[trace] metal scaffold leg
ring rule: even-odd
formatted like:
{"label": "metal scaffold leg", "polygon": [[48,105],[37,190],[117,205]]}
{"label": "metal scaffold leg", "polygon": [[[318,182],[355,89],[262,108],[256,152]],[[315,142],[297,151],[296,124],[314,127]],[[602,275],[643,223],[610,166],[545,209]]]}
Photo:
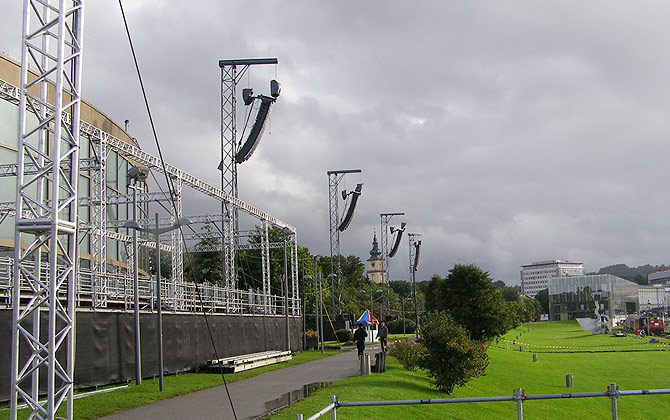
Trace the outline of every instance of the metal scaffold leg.
{"label": "metal scaffold leg", "polygon": [[[65,403],[67,419],[72,419],[72,406],[74,374],[75,282],[77,271],[77,191],[79,172],[79,130],[83,12],[83,1],[51,1],[33,2],[26,0],[24,4],[21,82],[20,91],[15,240],[15,256],[13,294],[12,359],[10,406],[10,419],[16,420],[18,402],[23,399],[31,413],[30,418],[53,420],[59,407]],[[50,104],[45,94],[47,83],[55,87],[54,100]],[[46,263],[39,253],[46,251],[49,269],[45,277],[42,265]],[[39,74],[29,81],[28,66],[36,68]],[[47,328],[46,333],[38,330],[43,319]],[[30,111],[37,117],[37,123],[30,123]],[[36,86],[40,86],[42,94],[38,96],[33,93]],[[46,400],[38,401],[38,395],[46,391]],[[27,296],[25,290],[30,290],[33,296]],[[44,377],[44,386],[37,381]],[[26,360],[20,354],[29,354]]]}

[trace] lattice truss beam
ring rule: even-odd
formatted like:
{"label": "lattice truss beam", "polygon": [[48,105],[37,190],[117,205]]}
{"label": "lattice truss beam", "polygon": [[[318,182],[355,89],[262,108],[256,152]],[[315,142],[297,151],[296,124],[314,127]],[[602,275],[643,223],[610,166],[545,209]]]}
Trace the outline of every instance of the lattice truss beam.
{"label": "lattice truss beam", "polygon": [[[18,146],[15,252],[12,337],[12,361],[10,405],[10,419],[16,420],[18,400],[23,400],[30,411],[30,418],[54,420],[57,409],[65,402],[67,419],[71,420],[74,376],[75,289],[77,269],[77,185],[79,174],[79,131],[70,127],[79,127],[81,96],[81,66],[83,15],[83,1],[50,0],[34,1],[26,0],[24,4],[21,70],[19,93],[19,135]],[[42,272],[43,250],[51,268],[45,276]],[[50,84],[55,87],[53,101],[46,100]],[[46,399],[38,401],[40,391],[46,391]],[[29,76],[28,67],[35,69],[36,77]],[[42,320],[46,321],[47,331],[40,331]],[[29,121],[29,114],[36,118],[36,124]],[[30,290],[32,295],[26,296],[22,288]],[[28,354],[27,360],[19,356]]]}

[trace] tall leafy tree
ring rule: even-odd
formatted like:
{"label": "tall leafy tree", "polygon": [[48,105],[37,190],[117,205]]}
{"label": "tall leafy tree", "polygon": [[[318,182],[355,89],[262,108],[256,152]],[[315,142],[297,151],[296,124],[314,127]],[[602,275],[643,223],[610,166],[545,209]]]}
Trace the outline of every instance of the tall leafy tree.
{"label": "tall leafy tree", "polygon": [[431,278],[427,285],[425,289],[425,305],[428,312],[436,310],[443,309],[442,303],[440,302],[441,298],[441,291],[444,285],[445,281],[440,275],[434,274]]}
{"label": "tall leafy tree", "polygon": [[437,304],[438,308],[448,311],[458,323],[464,326],[470,333],[473,339],[486,341],[504,333],[507,326],[507,314],[506,305],[499,288],[494,286],[488,273],[471,264],[457,264],[450,271],[439,290],[439,295],[432,298]]}
{"label": "tall leafy tree", "polygon": [[539,292],[538,292],[534,298],[536,300],[539,302],[541,311],[544,313],[549,313],[549,296],[548,289],[544,289]]}
{"label": "tall leafy tree", "polygon": [[[202,283],[206,281],[217,284],[221,284],[223,276],[222,269],[223,263],[220,251],[212,251],[200,252],[218,246],[220,241],[215,238],[204,238],[195,246],[196,252],[191,252],[185,256],[184,263],[184,275],[186,279],[198,283]],[[202,227],[203,232],[212,233],[212,227],[209,223]]]}

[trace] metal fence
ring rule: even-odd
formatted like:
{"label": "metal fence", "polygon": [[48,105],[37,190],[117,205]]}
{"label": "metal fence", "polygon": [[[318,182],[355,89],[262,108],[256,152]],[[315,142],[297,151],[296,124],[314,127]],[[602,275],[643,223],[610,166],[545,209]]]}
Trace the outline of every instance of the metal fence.
{"label": "metal fence", "polygon": [[[206,311],[210,313],[284,315],[284,297],[275,295],[265,295],[261,289],[238,290],[218,286],[207,282],[200,284],[184,281],[178,282],[171,279],[161,279],[161,298],[163,310],[170,310],[176,312],[197,312]],[[132,279],[123,269],[118,271],[105,273],[105,309],[113,309],[128,310],[132,309],[134,300]],[[95,308],[94,304],[93,275],[90,269],[79,268],[76,290],[76,303],[79,308]],[[11,308],[13,288],[13,259],[9,257],[0,257],[0,307]],[[157,298],[155,278],[139,275],[138,286],[140,309],[152,311],[156,309]],[[293,298],[289,298],[289,314],[293,307],[301,307]],[[48,273],[48,266],[41,275],[46,277]],[[30,295],[26,285],[26,299]]]}
{"label": "metal fence", "polygon": [[[670,394],[670,389],[638,390],[621,391],[615,383],[611,383],[605,392],[593,392],[558,394],[528,395],[520,388],[515,389],[512,396],[460,398],[415,400],[375,401],[345,402],[339,401],[335,395],[330,398],[332,402],[317,413],[306,419],[309,420],[316,420],[330,412],[331,420],[337,420],[337,409],[353,407],[389,406],[400,405],[452,404],[494,402],[515,402],[518,420],[523,420],[523,405],[525,401],[557,399],[569,399],[603,397],[611,400],[611,420],[618,420],[618,398],[626,396],[655,395]],[[297,414],[298,420],[304,420],[303,414]]]}

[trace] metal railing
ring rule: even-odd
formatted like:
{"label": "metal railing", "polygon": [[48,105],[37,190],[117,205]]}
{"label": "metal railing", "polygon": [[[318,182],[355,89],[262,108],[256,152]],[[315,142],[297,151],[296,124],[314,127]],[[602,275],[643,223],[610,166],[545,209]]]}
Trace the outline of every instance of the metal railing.
{"label": "metal railing", "polygon": [[[411,400],[371,401],[349,402],[340,402],[334,394],[331,398],[331,403],[317,413],[305,420],[316,420],[329,413],[332,420],[337,420],[337,410],[341,408],[404,405],[449,404],[495,402],[502,402],[507,401],[516,403],[517,420],[523,420],[523,405],[524,401],[539,400],[604,397],[610,399],[612,420],[618,420],[618,398],[625,396],[655,395],[670,394],[670,389],[638,390],[621,391],[615,383],[611,383],[605,392],[592,392],[557,394],[526,395],[523,389],[519,388],[515,389],[512,396],[488,397],[459,398],[439,399]],[[297,414],[298,420],[304,420],[303,414]]]}
{"label": "metal railing", "polygon": [[[201,312],[249,315],[284,315],[284,297],[275,295],[264,295],[261,289],[238,290],[222,287],[206,282],[202,284],[168,279],[161,279],[161,291],[162,309],[177,312]],[[134,297],[132,283],[133,279],[121,269],[117,271],[105,273],[102,280],[105,284],[106,309],[114,309],[129,310],[133,308]],[[94,292],[92,271],[87,268],[80,268],[76,286],[76,306],[94,308],[94,293],[101,294],[100,290]],[[0,257],[0,307],[11,308],[11,295],[13,291],[13,259],[9,257]],[[138,282],[140,309],[152,311],[156,309],[157,297],[155,279],[140,275]],[[293,301],[298,299],[289,298],[289,315],[294,304],[300,307],[299,303]],[[48,268],[41,275],[48,276]],[[26,286],[26,297],[28,291]]]}

